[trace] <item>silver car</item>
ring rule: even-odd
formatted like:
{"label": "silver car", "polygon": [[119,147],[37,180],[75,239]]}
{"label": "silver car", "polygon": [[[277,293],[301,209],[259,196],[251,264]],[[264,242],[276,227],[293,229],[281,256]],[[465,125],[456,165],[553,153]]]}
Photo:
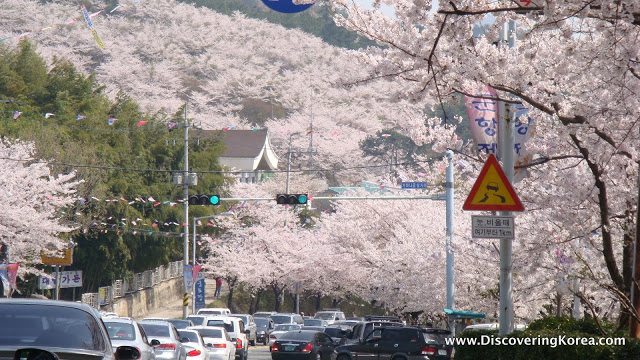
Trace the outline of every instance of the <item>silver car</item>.
{"label": "silver car", "polygon": [[114,350],[121,346],[132,346],[138,348],[141,354],[140,360],[156,360],[154,348],[150,343],[143,328],[134,320],[126,318],[102,318],[105,325]]}
{"label": "silver car", "polygon": [[180,337],[175,327],[171,323],[164,321],[143,321],[145,320],[139,322],[149,339],[153,342],[153,340],[158,340],[159,344],[155,346],[156,359],[169,360],[186,360],[187,356],[185,347],[180,340]]}

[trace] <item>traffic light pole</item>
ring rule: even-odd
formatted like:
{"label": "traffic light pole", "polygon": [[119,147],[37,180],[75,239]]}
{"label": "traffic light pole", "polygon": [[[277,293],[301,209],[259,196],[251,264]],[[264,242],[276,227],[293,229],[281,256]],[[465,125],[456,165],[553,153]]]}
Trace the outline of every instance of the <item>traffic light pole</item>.
{"label": "traffic light pole", "polygon": [[[183,231],[184,237],[183,252],[184,250],[183,259],[183,280],[184,278],[184,267],[189,264],[189,256],[188,252],[189,248],[188,227],[189,204],[188,200],[189,196],[189,178],[188,167],[189,163],[188,150],[188,132],[189,126],[187,116],[187,104],[185,101],[184,114],[184,159],[183,182],[183,192],[184,220]],[[183,305],[183,318],[188,317],[188,305]],[[186,283],[185,285],[184,293],[187,294]]]}

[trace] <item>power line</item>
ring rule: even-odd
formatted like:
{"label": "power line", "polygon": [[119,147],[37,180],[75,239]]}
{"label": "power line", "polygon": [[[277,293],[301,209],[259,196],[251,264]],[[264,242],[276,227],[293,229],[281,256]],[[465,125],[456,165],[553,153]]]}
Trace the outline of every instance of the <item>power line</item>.
{"label": "power line", "polygon": [[[144,172],[151,172],[168,173],[181,172],[184,170],[166,169],[134,168],[98,165],[75,164],[56,162],[50,162],[39,160],[28,160],[5,157],[0,157],[0,160],[4,160],[20,162],[27,162],[33,164],[37,163],[55,166],[65,166],[73,168],[88,168],[104,170],[120,170]],[[343,171],[363,169],[387,167],[389,164],[384,164],[380,165],[366,165],[347,167],[338,169],[334,168],[326,169],[314,169],[313,172],[331,172],[333,173]],[[234,174],[234,175],[246,173],[249,171],[227,170],[191,170],[190,173],[207,174]],[[432,163],[434,160],[424,160],[422,161],[399,163],[396,165],[415,165],[425,163]],[[290,170],[290,172],[302,173],[312,171],[308,169],[299,169],[295,170]],[[281,170],[275,169],[265,172],[278,173],[287,173],[286,169]]]}

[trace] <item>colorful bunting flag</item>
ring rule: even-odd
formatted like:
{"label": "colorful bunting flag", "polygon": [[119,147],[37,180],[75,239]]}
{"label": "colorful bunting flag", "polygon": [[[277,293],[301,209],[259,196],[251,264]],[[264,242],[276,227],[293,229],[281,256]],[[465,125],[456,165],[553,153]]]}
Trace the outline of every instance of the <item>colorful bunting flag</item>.
{"label": "colorful bunting flag", "polygon": [[108,125],[113,125],[117,119],[115,118],[109,118],[108,121]]}
{"label": "colorful bunting flag", "polygon": [[176,127],[178,123],[176,122],[169,122],[168,125],[168,129],[171,130],[175,127]]}
{"label": "colorful bunting flag", "polygon": [[137,126],[138,128],[148,123],[148,121],[139,121],[137,124]]}
{"label": "colorful bunting flag", "polygon": [[55,116],[55,114],[51,113],[45,113],[44,117],[45,115],[45,118],[49,119],[48,118]]}
{"label": "colorful bunting flag", "polygon": [[76,118],[76,120],[81,120],[86,118],[86,116],[78,114]]}
{"label": "colorful bunting flag", "polygon": [[22,113],[23,112],[17,111],[15,111],[13,117],[14,120],[18,119]]}

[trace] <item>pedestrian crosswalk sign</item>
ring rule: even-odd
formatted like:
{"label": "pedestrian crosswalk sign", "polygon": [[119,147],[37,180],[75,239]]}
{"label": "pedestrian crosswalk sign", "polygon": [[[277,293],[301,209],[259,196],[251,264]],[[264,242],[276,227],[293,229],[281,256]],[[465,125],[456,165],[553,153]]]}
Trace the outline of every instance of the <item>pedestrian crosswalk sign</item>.
{"label": "pedestrian crosswalk sign", "polygon": [[523,206],[497,160],[492,153],[485,163],[463,206],[463,210],[498,211],[525,211]]}

